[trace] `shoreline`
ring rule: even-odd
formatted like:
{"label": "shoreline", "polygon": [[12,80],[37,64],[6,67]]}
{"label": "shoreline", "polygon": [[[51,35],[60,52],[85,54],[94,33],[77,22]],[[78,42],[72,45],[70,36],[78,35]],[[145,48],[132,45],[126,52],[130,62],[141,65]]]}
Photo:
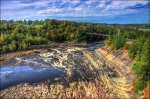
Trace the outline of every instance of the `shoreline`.
{"label": "shoreline", "polygon": [[[78,50],[75,50],[73,46],[73,50],[72,48],[61,49],[62,51],[61,53],[60,49],[52,49],[55,51],[53,57],[56,58],[62,59],[64,60],[62,61],[68,60],[69,62],[68,66],[66,67],[62,67],[63,68],[65,69],[66,75],[62,76],[64,77],[54,79],[54,80],[49,81],[45,81],[38,83],[31,84],[25,83],[16,85],[9,88],[1,91],[0,94],[1,94],[1,98],[10,98],[12,97],[19,98],[23,95],[22,93],[26,94],[24,96],[24,97],[29,98],[34,98],[32,97],[41,98],[47,97],[50,98],[64,98],[62,97],[70,98],[74,97],[81,98],[85,97],[86,98],[98,98],[103,97],[101,98],[114,97],[118,97],[114,94],[111,94],[107,92],[108,90],[104,88],[100,80],[100,75],[96,75],[94,70],[96,70],[94,68],[86,57],[83,57],[82,53]],[[49,54],[47,53],[40,53],[40,56],[45,58],[49,57]],[[60,64],[58,61],[58,66],[60,66],[60,67],[58,67],[54,63],[52,67],[55,67],[59,69],[61,69],[61,68]],[[62,58],[59,57],[63,56],[62,57],[66,57],[67,54],[68,59]],[[36,90],[37,88],[42,90],[39,92],[41,90]],[[104,92],[98,94],[97,92]],[[66,95],[64,97],[64,94],[68,94]],[[66,55],[62,55],[65,53]],[[94,91],[93,89],[94,87]],[[15,93],[15,97],[14,95]]]}
{"label": "shoreline", "polygon": [[0,55],[0,64],[1,64],[10,60],[17,57],[21,57],[35,54],[36,53],[43,53],[47,51],[46,49],[31,49],[29,50],[25,50],[12,52],[4,53]]}
{"label": "shoreline", "polygon": [[[64,92],[69,95],[74,94],[77,92],[81,97],[83,93],[84,95],[85,93],[85,97],[90,97],[88,92],[86,91],[89,90],[93,91],[86,86],[87,84],[88,86],[91,82],[92,84],[91,88],[92,87],[94,87],[96,91],[104,91],[102,92],[106,95],[97,96],[97,94],[95,91],[94,97],[100,97],[107,98],[107,97],[111,98],[114,96],[122,98],[127,98],[136,97],[133,95],[134,96],[129,96],[124,92],[131,92],[132,89],[131,89],[126,86],[126,88],[124,88],[124,85],[122,85],[126,80],[122,77],[118,76],[121,74],[117,73],[118,74],[115,73],[116,69],[112,69],[116,66],[111,67],[108,60],[103,58],[105,58],[98,55],[99,56],[95,56],[95,51],[96,53],[98,49],[92,51],[85,49],[76,49],[76,47],[68,47],[64,46],[67,48],[63,48],[63,49],[59,47],[52,49],[49,48],[41,49],[38,52],[34,51],[37,53],[43,58],[45,58],[44,62],[45,61],[50,61],[48,62],[52,63],[52,67],[64,70],[64,71],[66,74],[65,76],[61,78],[57,78],[53,81],[49,81],[52,83],[44,82],[46,83],[42,82],[40,83],[44,83],[44,86],[50,86],[43,90],[46,90],[50,87],[55,86],[52,91],[46,92],[49,94],[49,92],[53,93],[54,89],[55,90],[60,86],[64,88],[66,89],[64,90],[74,90],[74,92],[68,93],[68,92],[61,89]],[[24,85],[23,83],[19,89],[17,88],[18,91],[23,91]],[[39,87],[42,85],[38,83],[34,87]],[[51,56],[50,52],[54,53],[51,58],[49,58],[51,59],[47,58]],[[60,60],[58,60],[53,62],[52,58],[58,59]],[[29,88],[33,90],[31,85],[29,84],[28,83]],[[104,57],[105,56],[109,55],[108,53],[106,54],[105,49],[104,53],[105,53]],[[12,88],[16,88],[14,85],[13,87],[9,89],[12,90]],[[78,86],[79,88],[80,89],[75,90]],[[57,96],[54,95],[54,97],[53,96],[50,98],[53,98]],[[99,90],[98,87],[99,87],[103,88]],[[80,88],[79,86],[81,86],[84,88]],[[48,50],[53,50],[49,52]],[[102,55],[103,55],[103,53],[99,53]],[[80,94],[78,92],[80,92],[83,91]],[[120,82],[121,81],[121,85],[119,84]],[[77,96],[72,96],[75,97],[79,97]],[[125,76],[124,74],[121,76]],[[80,52],[81,50],[82,54]],[[114,55],[111,53],[110,53],[110,54]],[[28,91],[31,92],[31,91],[32,90]],[[59,92],[57,89],[58,92],[59,94]],[[68,62],[69,60],[69,64]],[[117,86],[116,84],[117,82]]]}
{"label": "shoreline", "polygon": [[33,45],[24,50],[19,50],[11,52],[1,53],[0,56],[0,64],[2,64],[2,63],[7,61],[16,57],[19,57],[31,55],[37,53],[42,53],[47,52],[48,49],[55,48],[62,46],[66,46],[69,44],[67,43],[56,43],[52,45]]}
{"label": "shoreline", "polygon": [[103,44],[103,42],[101,41],[99,42],[93,42],[89,43],[81,42],[82,43],[68,42],[58,43],[54,42],[56,43],[49,45],[35,45],[31,46],[24,50],[19,50],[11,52],[1,53],[0,56],[0,64],[1,64],[7,61],[16,57],[19,57],[31,55],[37,53],[41,53],[48,52],[46,51],[54,48],[69,47],[73,46],[75,47],[79,47],[92,46],[92,44]]}

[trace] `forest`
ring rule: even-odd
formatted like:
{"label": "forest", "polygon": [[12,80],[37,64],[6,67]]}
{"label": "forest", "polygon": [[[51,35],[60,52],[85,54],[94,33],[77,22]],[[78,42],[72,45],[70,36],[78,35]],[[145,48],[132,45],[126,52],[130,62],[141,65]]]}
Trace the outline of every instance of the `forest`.
{"label": "forest", "polygon": [[33,20],[35,21],[30,20],[26,21],[27,20],[21,21],[22,20],[18,21],[11,20],[7,21],[5,20],[1,20],[1,25],[0,32],[1,30],[0,47],[0,52],[2,53],[19,50],[25,49],[29,46],[34,45],[48,44],[51,42],[55,42],[74,41],[80,42],[83,41],[88,42],[100,40],[104,40],[106,37],[101,36],[87,35],[86,32],[96,32],[104,34],[108,34],[108,31],[112,32],[116,30],[112,28],[108,28],[108,26],[104,24],[83,23],[72,22],[61,20],[49,19],[45,19],[47,20]]}
{"label": "forest", "polygon": [[[85,42],[104,41],[105,39],[105,45],[111,47],[111,50],[123,49],[127,49],[129,53],[130,59],[134,61],[132,68],[135,75],[137,75],[138,79],[139,79],[136,83],[134,88],[135,92],[137,92],[145,87],[146,83],[150,78],[150,46],[150,31],[146,31],[143,29],[146,29],[150,27],[149,25],[145,24],[111,24],[99,23],[79,22],[60,20],[50,19],[47,19],[43,20],[16,20],[18,21],[10,20],[1,20],[0,23],[1,27],[0,28],[0,53],[13,52],[11,51],[23,50],[27,49],[29,46],[36,45],[48,44],[49,45],[53,42],[64,42],[68,41]],[[88,33],[97,33],[106,35],[110,35],[108,37],[104,36],[100,36],[87,34]],[[120,30],[120,32],[118,35],[118,30]]]}

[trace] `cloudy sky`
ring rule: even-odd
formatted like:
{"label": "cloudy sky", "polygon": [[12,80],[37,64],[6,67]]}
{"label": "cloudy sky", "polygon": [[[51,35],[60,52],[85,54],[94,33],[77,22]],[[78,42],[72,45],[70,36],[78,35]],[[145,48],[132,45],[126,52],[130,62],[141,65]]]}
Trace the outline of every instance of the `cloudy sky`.
{"label": "cloudy sky", "polygon": [[148,0],[1,0],[1,20],[8,20],[12,19],[17,20],[25,20],[23,19],[29,20],[27,19],[35,20],[48,19],[46,18],[52,19],[67,20],[81,22],[87,22],[106,23],[120,23],[124,24],[129,23],[149,23],[150,19],[149,17],[150,11],[150,1]]}

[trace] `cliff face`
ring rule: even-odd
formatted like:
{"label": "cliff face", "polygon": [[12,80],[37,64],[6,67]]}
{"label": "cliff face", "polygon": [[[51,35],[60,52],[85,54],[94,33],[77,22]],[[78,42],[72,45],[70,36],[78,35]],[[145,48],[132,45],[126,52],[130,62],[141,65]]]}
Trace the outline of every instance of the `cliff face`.
{"label": "cliff face", "polygon": [[106,83],[104,84],[110,88],[108,89],[113,89],[116,93],[121,95],[125,95],[126,98],[137,98],[137,95],[134,93],[133,88],[133,83],[135,82],[133,82],[135,78],[133,75],[131,70],[132,62],[129,58],[128,53],[126,50],[118,50],[112,53],[112,51],[111,53],[108,49],[102,48],[100,48],[95,50],[98,55],[101,59],[102,61],[103,59],[103,64],[112,71],[113,71],[115,75],[114,77],[109,75],[103,75],[101,78],[103,79],[103,83]]}

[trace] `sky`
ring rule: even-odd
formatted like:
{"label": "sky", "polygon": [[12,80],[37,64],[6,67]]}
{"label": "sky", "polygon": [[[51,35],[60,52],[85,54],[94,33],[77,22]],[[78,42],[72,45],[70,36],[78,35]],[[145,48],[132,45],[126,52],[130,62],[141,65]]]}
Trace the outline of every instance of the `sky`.
{"label": "sky", "polygon": [[10,19],[17,20],[39,20],[50,19],[65,20],[81,22],[85,22],[104,23],[109,23],[128,24],[138,24],[147,23],[147,25],[150,21],[150,1],[148,0],[0,0],[1,2],[1,20],[12,20]]}

